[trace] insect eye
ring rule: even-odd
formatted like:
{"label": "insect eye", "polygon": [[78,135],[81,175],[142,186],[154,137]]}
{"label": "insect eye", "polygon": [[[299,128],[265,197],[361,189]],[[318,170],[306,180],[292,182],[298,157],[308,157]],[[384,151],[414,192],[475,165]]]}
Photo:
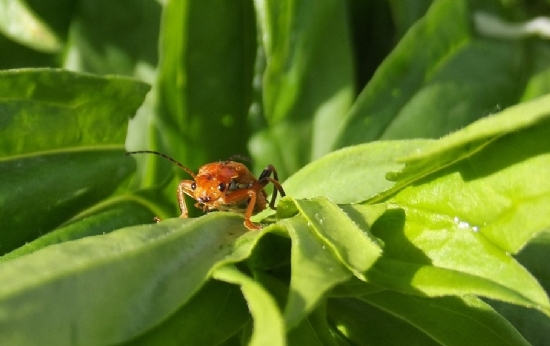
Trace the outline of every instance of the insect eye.
{"label": "insect eye", "polygon": [[218,190],[222,192],[226,189],[226,187],[225,183],[220,183],[218,186]]}
{"label": "insect eye", "polygon": [[194,181],[191,185],[191,189],[194,190],[196,189],[196,184]]}

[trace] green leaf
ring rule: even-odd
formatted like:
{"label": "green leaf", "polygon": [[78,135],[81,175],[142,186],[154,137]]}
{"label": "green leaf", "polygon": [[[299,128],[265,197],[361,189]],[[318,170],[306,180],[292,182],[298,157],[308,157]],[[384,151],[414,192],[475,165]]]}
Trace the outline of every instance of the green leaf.
{"label": "green leaf", "polygon": [[430,298],[412,297],[389,291],[385,291],[361,297],[360,299],[410,324],[440,344],[448,346],[475,345],[530,345],[506,319],[498,314],[488,305],[475,296]]}
{"label": "green leaf", "polygon": [[112,194],[121,182],[125,180],[135,169],[134,162],[123,155],[123,149],[98,146],[98,150],[85,149],[64,151],[60,150],[23,156],[16,156],[6,159],[0,159],[0,205],[0,218],[4,220],[0,226],[0,253],[3,254],[56,228],[80,212]]}
{"label": "green leaf", "polygon": [[49,53],[58,52],[62,47],[62,43],[51,28],[29,8],[25,1],[21,0],[0,0],[0,32],[10,38],[20,43],[28,46],[40,51]]}
{"label": "green leaf", "polygon": [[11,259],[32,253],[47,246],[59,243],[91,236],[104,234],[124,227],[151,222],[154,215],[138,201],[130,200],[118,200],[96,212],[85,216],[82,220],[74,221],[43,236],[1,257],[0,261]]}
{"label": "green leaf", "polygon": [[384,254],[367,274],[367,280],[375,285],[408,294],[435,297],[449,295],[459,295],[474,294],[539,309],[547,314],[550,312],[550,303],[546,294],[537,282],[514,258],[493,244],[479,232],[467,227],[452,217],[434,212],[430,213],[425,209],[407,208],[403,210],[391,210],[379,219],[372,228],[372,233],[384,242]]}
{"label": "green leaf", "polygon": [[29,255],[0,263],[0,312],[0,344],[40,344],[61,345],[78,344],[112,344],[119,343],[134,337],[164,320],[190,299],[207,280],[210,274],[217,266],[242,260],[249,255],[251,242],[246,238],[236,241],[239,236],[246,232],[241,217],[227,213],[214,213],[199,219],[183,220],[179,219],[167,220],[158,224],[131,227],[101,236],[90,237],[50,246]]}
{"label": "green leaf", "polygon": [[[390,175],[390,179],[399,179],[400,181],[396,188],[409,183],[414,180],[441,169],[457,161],[471,156],[501,136],[531,127],[546,120],[550,117],[550,94],[509,108],[495,115],[481,119],[463,129],[425,146],[421,148],[413,154],[405,156],[402,160],[407,165],[401,173],[394,175]],[[546,144],[543,139],[540,144]]]}
{"label": "green leaf", "polygon": [[0,111],[2,115],[0,122],[0,201],[5,207],[0,210],[0,217],[7,219],[0,227],[0,253],[4,253],[51,230],[100,200],[112,194],[134,169],[134,162],[122,155],[128,118],[132,116],[142,101],[149,88],[146,84],[128,78],[114,77],[101,77],[49,69],[0,71]]}
{"label": "green leaf", "polygon": [[284,312],[286,326],[289,331],[309,314],[327,291],[339,283],[347,280],[353,275],[329,250],[322,240],[316,237],[302,216],[297,216],[284,220],[280,223],[287,228],[293,242],[291,257],[291,278],[288,299]]}
{"label": "green leaf", "polygon": [[338,129],[336,148],[377,140],[409,138],[428,138],[439,137],[462,127],[492,111],[497,107],[507,107],[515,102],[522,72],[522,47],[518,42],[481,39],[472,31],[468,2],[464,0],[433,1],[427,14],[412,27],[378,69],[355,103]]}
{"label": "green leaf", "polygon": [[326,197],[337,203],[356,203],[367,199],[393,186],[393,182],[387,180],[384,175],[389,171],[399,170],[404,165],[397,160],[419,150],[431,142],[430,140],[412,140],[410,141],[386,141],[369,143],[340,149],[312,162],[301,169],[284,182],[284,188],[286,193],[294,198],[310,198],[320,196]]}
{"label": "green leaf", "polygon": [[141,345],[150,346],[159,345],[164,346],[191,345],[217,345],[230,337],[243,327],[244,323],[250,319],[248,308],[240,290],[235,286],[215,280],[211,280],[181,308],[165,321],[137,339],[124,344],[135,346]]}
{"label": "green leaf", "polygon": [[314,1],[298,1],[284,0],[274,2],[257,0],[255,5],[263,56],[258,54],[259,66],[265,65],[265,70],[258,69],[256,78],[262,81],[261,100],[256,100],[259,104],[253,104],[251,118],[260,129],[251,140],[249,148],[257,167],[264,167],[268,164],[274,164],[282,177],[287,177],[305,164],[331,151],[336,134],[334,130],[341,121],[341,115],[351,107],[353,87],[351,48],[346,15],[346,3],[334,0],[320,2]]}
{"label": "green leaf", "polygon": [[215,270],[213,274],[213,278],[223,281],[240,285],[244,296],[247,301],[250,311],[254,319],[254,330],[249,343],[250,346],[268,345],[286,345],[283,319],[276,303],[266,290],[252,279],[239,271],[234,266],[226,265]]}
{"label": "green leaf", "polygon": [[[413,297],[389,291],[384,291],[360,297],[356,299],[330,299],[329,309],[338,322],[339,329],[351,339],[357,341],[375,340],[384,339],[384,344],[393,345],[399,345],[408,344],[410,340],[425,345],[530,345],[503,317],[498,314],[489,306],[478,298],[471,296],[461,298],[455,297],[427,298]],[[390,329],[399,328],[399,333],[391,332]]]}
{"label": "green leaf", "polygon": [[367,344],[370,342],[375,345],[380,344],[392,346],[399,346],[413,344],[428,346],[437,346],[442,345],[436,342],[427,335],[413,326],[394,316],[369,305],[357,299],[346,299],[329,299],[327,306],[327,310],[329,321],[334,328],[334,332],[347,343],[343,345],[350,345]]}
{"label": "green leaf", "polygon": [[365,273],[380,256],[382,251],[379,243],[376,238],[372,236],[369,231],[369,226],[364,220],[360,225],[350,219],[346,213],[336,205],[323,197],[319,197],[311,200],[294,200],[302,216],[307,222],[309,227],[335,257],[350,270],[353,274],[359,278],[364,278]]}
{"label": "green leaf", "polygon": [[394,202],[400,205],[409,205],[415,208],[428,209],[435,213],[442,214],[455,219],[457,224],[463,228],[476,230],[502,249],[511,253],[517,253],[533,235],[547,228],[550,223],[550,216],[547,212],[550,204],[550,184],[546,178],[550,173],[550,143],[547,139],[550,123],[547,121],[539,126],[513,133],[497,140],[480,152],[448,169],[445,176],[430,179],[416,186],[404,190],[396,196]]}
{"label": "green leaf", "polygon": [[129,78],[112,76],[101,77],[53,69],[29,69],[23,70],[0,71],[0,108],[2,115],[0,122],[0,157],[4,158],[14,155],[19,155],[56,150],[64,150],[78,148],[108,146],[116,145],[121,147],[125,139],[128,119],[134,115],[149,89],[148,85]]}

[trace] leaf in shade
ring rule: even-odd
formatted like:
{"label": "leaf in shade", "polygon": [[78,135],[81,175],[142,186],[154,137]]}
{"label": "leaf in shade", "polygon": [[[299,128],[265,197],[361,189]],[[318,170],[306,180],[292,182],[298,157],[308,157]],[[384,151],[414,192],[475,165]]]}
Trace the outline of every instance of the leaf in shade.
{"label": "leaf in shade", "polygon": [[284,325],[282,316],[274,300],[262,286],[251,278],[241,272],[233,266],[227,265],[214,270],[213,277],[216,279],[227,282],[240,285],[244,296],[248,304],[251,313],[254,319],[254,330],[248,344],[252,346],[270,345],[277,346],[286,344]]}

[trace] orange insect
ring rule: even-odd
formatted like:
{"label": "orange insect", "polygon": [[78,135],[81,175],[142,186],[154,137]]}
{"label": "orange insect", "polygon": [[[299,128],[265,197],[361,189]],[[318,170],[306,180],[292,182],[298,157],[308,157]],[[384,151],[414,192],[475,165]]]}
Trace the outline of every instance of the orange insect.
{"label": "orange insect", "polygon": [[[239,212],[244,212],[244,226],[251,230],[256,230],[262,228],[249,220],[253,213],[266,209],[267,204],[267,195],[264,189],[270,182],[274,185],[273,192],[269,207],[275,211],[275,202],[278,192],[285,197],[285,193],[278,179],[277,173],[273,165],[267,165],[257,180],[244,164],[233,161],[223,161],[205,164],[199,170],[197,174],[170,157],[155,151],[135,151],[126,153],[126,155],[144,153],[158,155],[175,163],[191,176],[194,180],[182,180],[179,184],[177,190],[177,196],[181,213],[180,218],[188,218],[188,211],[184,196],[187,195],[196,200],[195,207],[200,208],[205,212],[215,210]],[[272,173],[274,178],[271,178]]]}

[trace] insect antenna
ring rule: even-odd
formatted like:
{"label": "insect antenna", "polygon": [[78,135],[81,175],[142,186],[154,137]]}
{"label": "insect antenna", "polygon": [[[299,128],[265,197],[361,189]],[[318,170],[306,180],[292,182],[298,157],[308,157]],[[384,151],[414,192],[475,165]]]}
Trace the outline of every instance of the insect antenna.
{"label": "insect antenna", "polygon": [[160,156],[174,163],[181,168],[191,176],[194,178],[196,177],[195,173],[185,166],[171,157],[156,151],[145,150],[143,151],[138,151],[126,152],[125,155],[144,154],[152,154]]}

